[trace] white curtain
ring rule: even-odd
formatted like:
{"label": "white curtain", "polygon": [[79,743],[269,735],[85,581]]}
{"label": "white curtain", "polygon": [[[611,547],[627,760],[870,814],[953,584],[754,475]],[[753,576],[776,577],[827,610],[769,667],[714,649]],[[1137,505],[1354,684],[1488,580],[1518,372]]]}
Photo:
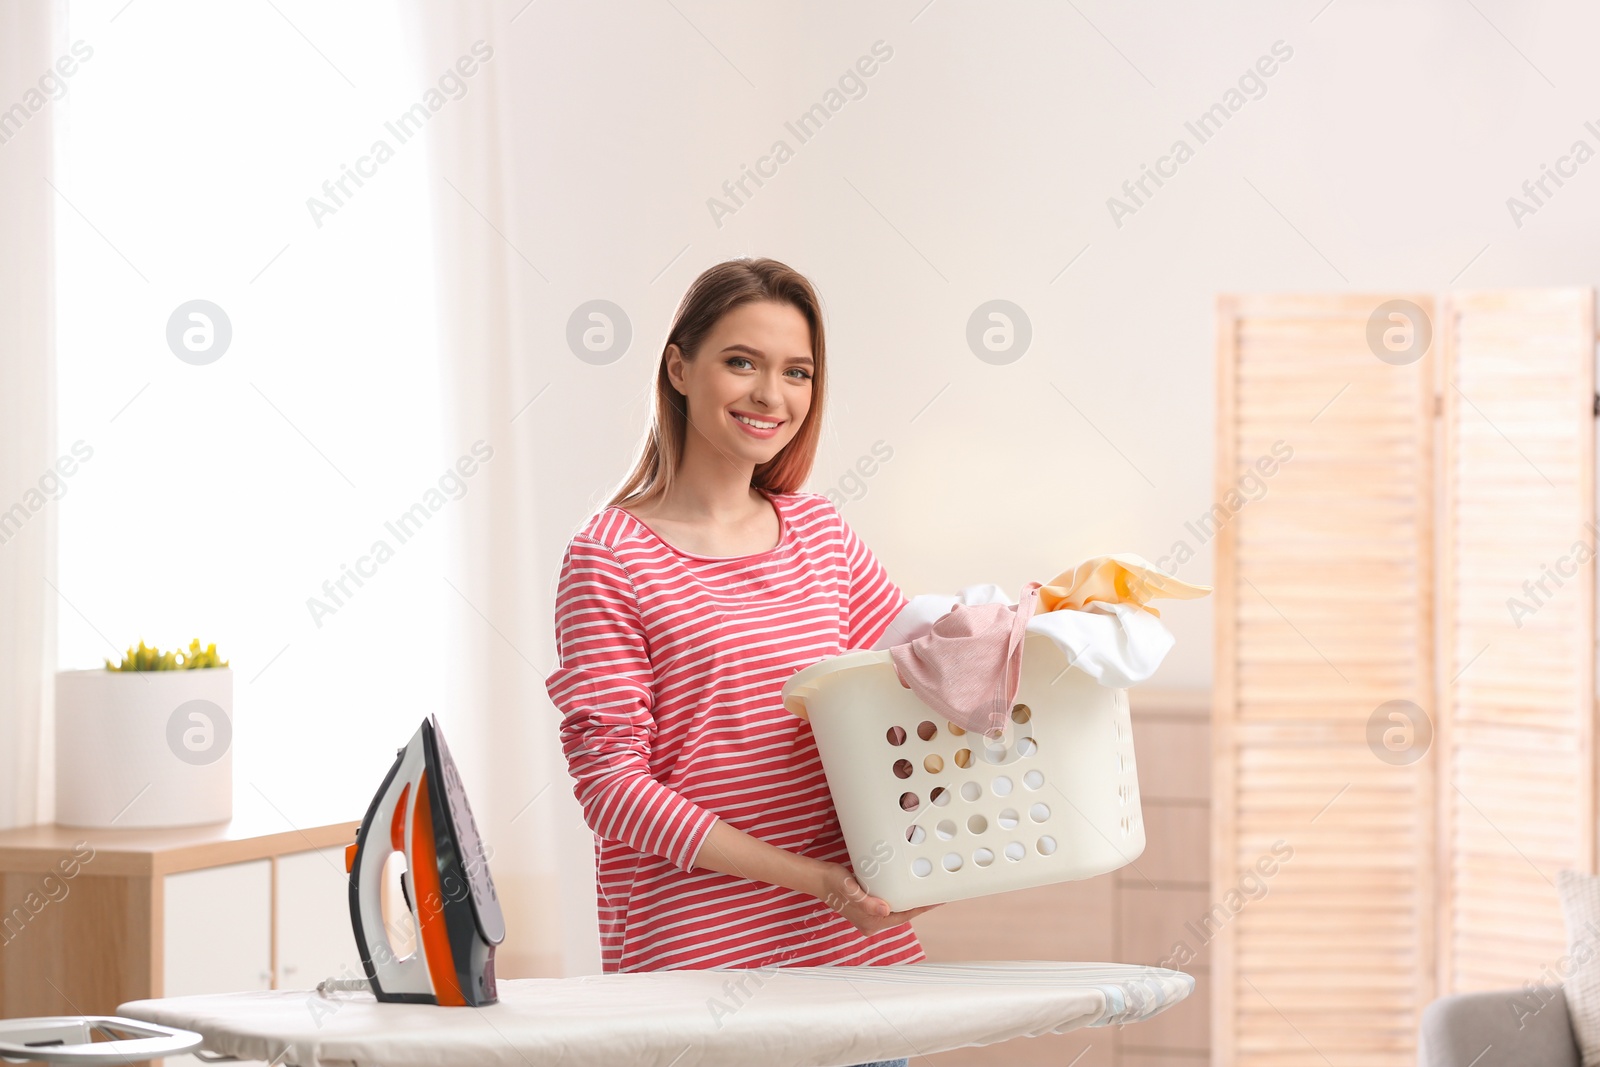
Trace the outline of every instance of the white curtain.
{"label": "white curtain", "polygon": [[53,279],[52,102],[36,88],[59,54],[52,4],[40,2],[0,3],[0,108],[11,109],[0,115],[0,827],[8,828],[54,819],[53,679],[55,662],[56,610],[55,427],[55,378],[53,344]]}
{"label": "white curtain", "polygon": [[454,751],[471,745],[471,763],[484,777],[467,781],[484,839],[494,848],[490,867],[506,918],[507,942],[497,953],[497,973],[506,977],[598,973],[591,835],[571,818],[577,809],[543,679],[553,668],[549,560],[536,520],[541,473],[553,460],[534,453],[532,429],[542,385],[517,310],[513,285],[531,270],[515,243],[513,219],[528,208],[509,179],[507,85],[516,50],[509,41],[518,7],[477,0],[448,4],[411,0],[422,84],[435,84],[452,69],[471,69],[465,95],[429,122],[439,304],[445,438],[465,443],[483,439],[494,448],[486,491],[467,494],[450,553],[460,682],[452,715],[474,731],[451,736]]}

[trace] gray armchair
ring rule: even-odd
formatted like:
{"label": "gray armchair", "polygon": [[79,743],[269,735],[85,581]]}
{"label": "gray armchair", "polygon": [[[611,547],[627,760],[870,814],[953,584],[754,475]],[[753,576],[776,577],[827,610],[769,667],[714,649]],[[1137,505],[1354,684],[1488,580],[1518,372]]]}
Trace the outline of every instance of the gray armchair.
{"label": "gray armchair", "polygon": [[1422,1012],[1418,1049],[1418,1067],[1580,1067],[1581,1058],[1571,1027],[1565,998],[1561,986],[1546,986],[1523,990],[1510,990],[1452,995],[1433,1001]]}

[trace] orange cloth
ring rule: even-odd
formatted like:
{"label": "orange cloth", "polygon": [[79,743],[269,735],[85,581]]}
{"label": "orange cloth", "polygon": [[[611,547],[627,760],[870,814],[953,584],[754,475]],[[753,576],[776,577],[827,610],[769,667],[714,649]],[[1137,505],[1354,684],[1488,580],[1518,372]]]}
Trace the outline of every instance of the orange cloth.
{"label": "orange cloth", "polygon": [[1127,553],[1094,557],[1062,572],[1039,588],[1038,612],[1047,612],[1064,609],[1082,610],[1086,604],[1094,601],[1133,604],[1159,619],[1160,612],[1147,604],[1153,598],[1195,599],[1209,594],[1213,588],[1184,582],[1167,574],[1136,554]]}

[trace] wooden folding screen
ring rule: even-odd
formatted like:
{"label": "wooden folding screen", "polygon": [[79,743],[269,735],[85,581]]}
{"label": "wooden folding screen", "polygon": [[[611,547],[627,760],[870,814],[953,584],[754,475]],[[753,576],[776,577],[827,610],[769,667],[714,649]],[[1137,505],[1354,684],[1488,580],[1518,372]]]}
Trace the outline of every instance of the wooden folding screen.
{"label": "wooden folding screen", "polygon": [[1548,981],[1565,950],[1553,879],[1562,866],[1593,871],[1595,825],[1593,295],[1591,290],[1456,294],[1438,303],[1424,294],[1221,296],[1217,311],[1218,388],[1216,545],[1217,661],[1213,745],[1213,907],[1201,926],[1213,943],[1213,1063],[1220,1065],[1412,1065],[1419,1012],[1436,994]]}
{"label": "wooden folding screen", "polygon": [[[1213,734],[1214,846],[1213,1063],[1254,1067],[1401,1064],[1433,975],[1425,933],[1432,923],[1433,779],[1430,761],[1386,763],[1370,750],[1367,724],[1391,700],[1432,708],[1433,420],[1432,349],[1405,366],[1376,359],[1367,339],[1368,317],[1388,296],[1223,296],[1218,307],[1217,501],[1222,505],[1216,551],[1217,656]],[[1432,318],[1433,299],[1417,294],[1409,298]],[[1265,492],[1238,492],[1260,480]]]}
{"label": "wooden folding screen", "polygon": [[1594,720],[1595,697],[1594,468],[1594,310],[1592,289],[1466,293],[1442,301],[1444,380],[1440,385],[1444,430],[1439,735],[1439,985],[1446,992],[1522,987],[1526,982],[1559,980],[1566,939],[1553,879],[1560,868],[1594,870],[1595,801]]}

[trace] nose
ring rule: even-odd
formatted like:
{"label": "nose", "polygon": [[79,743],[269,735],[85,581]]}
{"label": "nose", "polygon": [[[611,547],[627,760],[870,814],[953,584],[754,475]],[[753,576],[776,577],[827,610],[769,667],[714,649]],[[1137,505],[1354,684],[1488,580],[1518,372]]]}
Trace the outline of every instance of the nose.
{"label": "nose", "polygon": [[752,401],[767,409],[774,408],[779,395],[780,381],[780,372],[775,369],[769,369],[767,373],[757,376],[751,390]]}

